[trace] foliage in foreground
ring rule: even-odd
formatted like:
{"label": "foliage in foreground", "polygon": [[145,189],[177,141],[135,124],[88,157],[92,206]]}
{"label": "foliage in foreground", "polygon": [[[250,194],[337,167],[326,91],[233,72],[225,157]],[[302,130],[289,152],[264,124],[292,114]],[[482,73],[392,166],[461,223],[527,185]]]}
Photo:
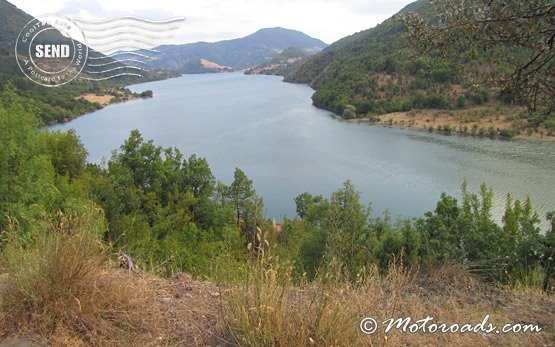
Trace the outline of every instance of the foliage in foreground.
{"label": "foliage in foreground", "polygon": [[[518,285],[528,285],[553,291],[555,277],[555,234],[553,230],[542,233],[539,227],[539,216],[533,210],[529,199],[523,203],[508,196],[502,227],[495,223],[492,217],[493,192],[482,185],[479,195],[471,193],[463,183],[460,203],[456,197],[443,194],[434,211],[428,212],[421,218],[402,220],[393,222],[387,213],[382,217],[372,218],[369,210],[360,203],[359,194],[350,183],[346,182],[343,188],[333,194],[329,200],[319,196],[313,196],[307,193],[301,194],[296,200],[300,220],[286,221],[278,239],[283,246],[283,255],[293,255],[298,274],[307,273],[310,279],[331,259],[337,259],[353,279],[362,271],[375,265],[384,271],[392,260],[401,256],[406,266],[427,268],[447,263],[467,264],[471,269],[490,280]],[[549,213],[548,217],[553,221],[553,215]]]}

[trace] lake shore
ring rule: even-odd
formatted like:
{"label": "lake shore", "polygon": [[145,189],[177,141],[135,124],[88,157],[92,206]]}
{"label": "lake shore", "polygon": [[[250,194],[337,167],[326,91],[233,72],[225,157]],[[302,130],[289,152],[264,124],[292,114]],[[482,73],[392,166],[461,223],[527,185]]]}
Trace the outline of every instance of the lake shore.
{"label": "lake shore", "polygon": [[439,110],[435,109],[415,110],[404,112],[396,112],[378,116],[345,120],[350,123],[374,125],[389,127],[410,129],[450,135],[471,136],[497,138],[505,140],[513,138],[529,140],[555,142],[555,136],[544,128],[539,128],[536,132],[531,129],[517,130],[522,128],[522,120],[518,115],[526,110],[520,107],[498,107],[494,108],[486,106],[456,110]]}

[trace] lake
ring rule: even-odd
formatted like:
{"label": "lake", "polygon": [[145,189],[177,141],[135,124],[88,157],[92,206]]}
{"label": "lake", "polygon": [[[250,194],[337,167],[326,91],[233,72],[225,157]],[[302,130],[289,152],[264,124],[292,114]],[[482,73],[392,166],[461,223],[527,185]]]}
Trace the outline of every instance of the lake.
{"label": "lake", "polygon": [[207,159],[216,178],[227,184],[231,183],[235,167],[241,168],[254,182],[255,189],[264,199],[266,215],[279,219],[284,216],[295,217],[294,197],[305,191],[327,197],[347,180],[351,180],[367,204],[371,202],[374,217],[388,209],[393,216],[416,217],[434,209],[442,191],[459,197],[462,182],[466,179],[472,191],[477,191],[482,181],[495,189],[495,218],[500,219],[508,192],[522,200],[529,194],[544,223],[546,211],[555,210],[555,144],[520,140],[506,141],[442,135],[410,130],[396,129],[343,122],[329,112],[314,108],[311,103],[312,89],[307,86],[283,83],[280,76],[246,76],[240,73],[187,75],[179,78],[130,86],[133,91],[154,90],[153,98],[112,105],[67,123],[50,127],[59,130],[75,129],[89,153],[88,161],[99,163],[110,157],[112,150],[118,148],[134,129],[138,129],[146,140],[152,139],[157,145],[178,147],[186,156],[194,153]]}

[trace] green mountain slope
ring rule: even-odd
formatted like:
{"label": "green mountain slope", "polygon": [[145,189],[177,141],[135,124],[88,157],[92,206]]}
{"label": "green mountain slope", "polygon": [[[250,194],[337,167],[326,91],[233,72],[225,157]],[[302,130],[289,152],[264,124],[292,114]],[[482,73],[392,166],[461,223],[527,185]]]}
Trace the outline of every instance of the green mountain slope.
{"label": "green mountain slope", "polygon": [[12,47],[22,27],[21,25],[23,22],[23,26],[33,18],[10,3],[4,0],[0,0],[0,23],[2,23],[0,29],[0,46],[3,51],[3,56],[9,48]]}
{"label": "green mountain slope", "polygon": [[311,55],[305,51],[295,47],[290,47],[285,49],[275,58],[268,62],[249,69],[244,72],[248,75],[253,74],[278,75],[284,76],[301,64]]}
{"label": "green mountain slope", "polygon": [[[510,54],[518,58],[520,52],[514,50],[478,52],[474,58],[461,66],[431,55],[417,56],[405,36],[405,27],[398,19],[398,15],[407,12],[416,12],[427,18],[432,18],[433,10],[429,0],[419,0],[407,6],[396,15],[373,28],[360,32],[334,43],[285,75],[285,81],[310,84],[316,91],[312,98],[315,106],[335,112],[347,119],[368,117],[373,121],[383,121],[383,114],[412,111],[413,118],[415,110],[447,110],[443,113],[429,114],[422,118],[420,123],[405,119],[403,123],[407,122],[428,128],[448,125],[448,133],[452,124],[435,124],[436,116],[445,116],[449,122],[454,122],[461,133],[466,133],[467,129],[478,127],[473,133],[489,130],[494,135],[509,135],[532,131],[543,137],[544,130],[550,136],[554,131],[549,122],[534,124],[529,115],[514,106],[513,97],[485,85],[469,83],[462,76],[462,71],[478,75],[487,69],[504,69],[495,58],[495,54]],[[388,119],[390,123],[396,120]]]}
{"label": "green mountain slope", "polygon": [[[404,26],[394,16],[374,28],[366,30],[345,38],[335,43],[303,64],[286,76],[286,80],[292,82],[307,83],[317,90],[312,99],[315,105],[350,118],[364,116],[368,114],[379,114],[409,110],[415,108],[445,108],[454,107],[459,95],[454,87],[460,82],[453,67],[447,62],[434,60],[428,57],[413,59],[413,54],[404,38]],[[432,10],[427,1],[423,0],[411,4],[400,12],[415,11],[422,13]]]}

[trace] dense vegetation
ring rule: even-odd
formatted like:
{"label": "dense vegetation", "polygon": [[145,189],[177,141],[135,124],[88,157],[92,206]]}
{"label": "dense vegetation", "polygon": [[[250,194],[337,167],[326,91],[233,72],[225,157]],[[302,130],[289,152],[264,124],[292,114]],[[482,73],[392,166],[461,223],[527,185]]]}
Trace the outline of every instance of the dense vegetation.
{"label": "dense vegetation", "polygon": [[[512,57],[515,61],[530,53],[514,47],[472,50],[472,57],[465,58],[463,64],[449,56],[442,55],[435,51],[427,51],[420,54],[414,49],[406,35],[406,28],[399,17],[411,12],[418,13],[423,19],[435,18],[432,6],[427,0],[419,0],[409,5],[398,14],[375,27],[352,35],[336,42],[286,75],[286,81],[308,83],[317,90],[313,96],[313,101],[316,106],[333,111],[347,119],[378,115],[388,113],[418,109],[457,109],[483,105],[502,104],[510,105],[517,104],[522,100],[508,89],[501,90],[498,86],[486,83],[485,78],[479,81],[467,79],[466,75],[485,76],[492,75],[491,71],[510,71],[511,65],[497,62],[500,55]],[[536,130],[545,127],[550,134],[555,130],[552,109],[546,113],[540,115],[524,111],[517,117],[523,120],[516,127],[515,132],[528,128]]]}
{"label": "dense vegetation", "polygon": [[[114,102],[127,98],[138,97],[148,97],[149,95],[142,95],[132,92],[123,86],[132,83],[143,82],[136,78],[132,79],[112,81],[90,81],[77,79],[65,85],[54,88],[46,88],[36,84],[27,78],[20,72],[13,54],[7,52],[0,55],[0,89],[8,82],[16,86],[18,95],[25,99],[25,108],[30,112],[37,115],[42,124],[53,124],[69,120],[86,113],[94,111],[102,107],[100,103],[82,98],[84,94],[97,95],[109,95],[114,97]],[[161,79],[171,76],[167,74],[158,72],[152,72],[145,77],[144,81],[150,80]]]}
{"label": "dense vegetation", "polygon": [[[398,260],[409,266],[427,267],[446,262],[468,263],[488,279],[505,283],[524,283],[550,289],[553,284],[555,240],[553,231],[542,232],[538,228],[540,217],[533,211],[530,201],[520,202],[508,198],[502,227],[491,220],[492,193],[484,186],[478,195],[469,193],[464,185],[460,203],[454,196],[442,195],[436,209],[417,219],[392,221],[388,215],[372,217],[369,209],[360,203],[359,195],[349,181],[328,199],[305,193],[296,198],[298,218],[284,222],[281,232],[261,215],[263,205],[244,172],[236,168],[233,182],[228,186],[215,180],[205,159],[194,156],[185,159],[178,149],[159,147],[143,138],[135,130],[104,167],[85,163],[86,152],[75,133],[40,132],[36,129],[37,118],[24,108],[14,88],[8,84],[1,96],[0,121],[0,227],[2,231],[2,249],[14,241],[34,243],[40,227],[58,213],[80,216],[94,206],[103,209],[102,219],[107,226],[101,237],[115,248],[132,255],[142,268],[152,269],[167,275],[181,271],[209,276],[215,264],[221,262],[233,268],[241,268],[248,258],[266,246],[260,237],[261,232],[275,245],[282,258],[294,261],[297,276],[311,278],[334,258],[355,279],[358,273],[373,264],[385,271],[391,261]],[[554,223],[554,214],[547,216]]]}

